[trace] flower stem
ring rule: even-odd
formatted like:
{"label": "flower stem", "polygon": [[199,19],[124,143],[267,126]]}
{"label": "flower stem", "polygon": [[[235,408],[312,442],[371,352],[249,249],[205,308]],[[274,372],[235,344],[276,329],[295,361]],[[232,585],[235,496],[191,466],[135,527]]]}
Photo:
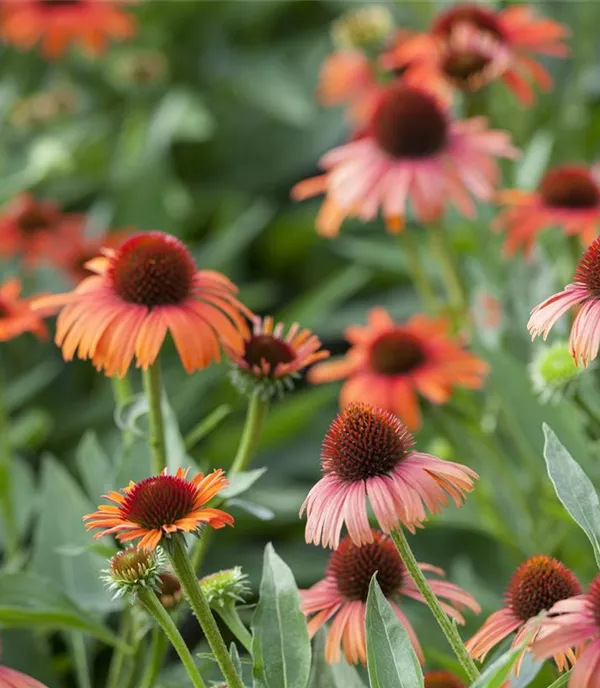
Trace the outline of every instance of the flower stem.
{"label": "flower stem", "polygon": [[153,591],[143,589],[139,591],[139,599],[146,608],[155,619],[160,626],[178,654],[195,688],[207,688],[201,676],[190,652],[173,621],[158,599]]}
{"label": "flower stem", "polygon": [[416,289],[426,309],[430,313],[434,313],[438,310],[439,300],[437,295],[424,267],[419,250],[418,244],[407,228],[401,235],[403,243],[403,247],[406,254],[408,268],[410,272]]}
{"label": "flower stem", "polygon": [[439,224],[429,224],[428,230],[431,247],[438,259],[441,270],[441,274],[445,287],[450,305],[458,320],[466,315],[467,307],[467,300],[460,275],[449,245],[444,227]]}
{"label": "flower stem", "polygon": [[167,646],[167,636],[161,632],[159,628],[153,628],[149,660],[146,665],[145,671],[140,684],[140,688],[153,688],[159,673]]}
{"label": "flower stem", "polygon": [[472,659],[469,655],[455,625],[442,608],[439,601],[431,589],[427,580],[420,568],[403,531],[399,529],[391,532],[391,537],[403,562],[417,587],[424,598],[432,613],[445,635],[456,656],[471,682],[476,680],[480,674]]}
{"label": "flower stem", "polygon": [[234,604],[231,604],[229,607],[216,610],[219,615],[232,633],[248,652],[251,655],[252,638],[251,634],[241,620]]}
{"label": "flower stem", "polygon": [[239,445],[233,462],[228,472],[228,476],[232,476],[247,469],[258,447],[264,423],[268,410],[268,401],[262,398],[258,394],[254,394],[249,401],[245,423]]}
{"label": "flower stem", "polygon": [[[127,373],[122,379],[115,376],[111,378],[113,393],[118,413],[122,409],[133,396],[133,389]],[[123,430],[122,434],[123,440],[123,445],[126,450],[130,448],[133,442],[133,435],[131,431],[127,430]]]}
{"label": "flower stem", "polygon": [[150,434],[150,444],[152,456],[152,462],[153,474],[158,475],[167,465],[166,447],[165,440],[164,421],[162,411],[162,392],[161,371],[159,362],[157,359],[154,364],[147,370],[143,371],[144,390],[147,398],[149,410]]}
{"label": "flower stem", "polygon": [[18,529],[14,511],[13,492],[13,458],[10,435],[10,426],[4,393],[4,379],[0,369],[0,506],[4,523],[5,537],[5,557],[7,561],[13,561],[18,553],[19,546],[18,539]]}
{"label": "flower stem", "polygon": [[106,688],[117,688],[122,685],[120,680],[124,665],[125,657],[125,653],[122,649],[123,645],[129,645],[130,641],[130,637],[133,629],[133,622],[131,608],[127,606],[123,611],[121,618],[119,636],[120,634],[121,645],[114,649],[110,662],[107,680],[106,684]]}
{"label": "flower stem", "polygon": [[185,594],[210,646],[229,688],[245,688],[236,670],[207,601],[201,589],[186,548],[185,541],[180,534],[175,534],[167,543],[166,549],[175,572],[178,576]]}

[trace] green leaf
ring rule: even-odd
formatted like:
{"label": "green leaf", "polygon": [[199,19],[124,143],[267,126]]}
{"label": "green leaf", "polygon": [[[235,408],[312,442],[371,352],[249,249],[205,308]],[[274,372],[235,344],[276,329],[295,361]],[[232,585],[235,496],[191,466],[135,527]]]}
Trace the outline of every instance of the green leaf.
{"label": "green leaf", "polygon": [[546,461],[548,474],[559,499],[574,520],[584,531],[591,542],[597,564],[600,568],[600,502],[595,488],[581,467],[572,457],[560,442],[551,428],[545,424],[543,426],[545,438],[544,456]]}
{"label": "green leaf", "polygon": [[107,627],[91,618],[90,614],[82,609],[70,598],[62,592],[49,580],[30,573],[0,573],[0,624],[9,627],[27,627],[76,630],[83,632],[111,645],[117,645],[121,642]]}
{"label": "green leaf", "polygon": [[561,675],[558,679],[548,686],[548,688],[559,688],[566,685],[569,681],[572,675],[572,671],[570,671]]}
{"label": "green leaf", "polygon": [[408,634],[398,619],[391,606],[382,593],[374,574],[371,580],[367,601],[366,624],[367,664],[371,688],[422,688],[424,684],[423,675]]}
{"label": "green leaf", "polygon": [[309,682],[309,688],[365,688],[364,684],[354,667],[347,664],[343,658],[340,662],[333,664],[328,664],[325,660],[324,651],[327,631],[322,627],[315,636],[313,643],[313,662]]}
{"label": "green leaf", "polygon": [[232,642],[229,647],[229,653],[235,668],[239,676],[243,676],[243,670],[241,662],[236,644]]}
{"label": "green leaf", "polygon": [[75,458],[78,470],[87,493],[92,500],[97,500],[99,496],[106,493],[114,488],[114,469],[108,457],[101,446],[96,434],[92,431],[87,431],[77,446]]}
{"label": "green leaf", "polygon": [[229,486],[221,491],[220,496],[225,499],[238,496],[246,491],[268,470],[265,467],[255,469],[238,473],[234,475],[231,479]]}
{"label": "green leaf", "polygon": [[534,660],[532,655],[529,653],[524,656],[520,669],[519,675],[512,680],[511,688],[525,688],[530,685],[540,672],[544,665],[543,661],[539,662]]}
{"label": "green leaf", "polygon": [[260,588],[260,598],[252,620],[253,640],[252,647],[254,688],[306,688],[310,671],[311,651],[306,620],[300,609],[300,596],[291,570],[276,553],[270,542],[265,548],[262,578]]}
{"label": "green leaf", "polygon": [[190,450],[194,447],[206,436],[211,432],[231,413],[232,409],[230,405],[226,404],[222,404],[199,422],[185,437],[184,441],[186,450]]}

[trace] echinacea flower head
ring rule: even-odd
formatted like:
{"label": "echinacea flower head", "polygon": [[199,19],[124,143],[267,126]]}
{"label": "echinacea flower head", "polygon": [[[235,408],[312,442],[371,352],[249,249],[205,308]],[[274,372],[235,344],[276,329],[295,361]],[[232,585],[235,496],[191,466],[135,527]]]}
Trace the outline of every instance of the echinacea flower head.
{"label": "echinacea flower head", "polygon": [[241,567],[237,566],[236,567],[210,574],[204,577],[199,581],[202,591],[211,607],[218,609],[225,608],[231,605],[244,602],[249,593],[248,576],[244,574]]}
{"label": "echinacea flower head", "polygon": [[381,529],[388,534],[404,525],[412,532],[428,518],[426,509],[433,514],[438,512],[452,499],[457,506],[462,506],[468,492],[472,491],[477,474],[468,467],[413,450],[414,439],[400,420],[388,411],[362,403],[352,403],[339,413],[331,425],[322,444],[321,463],[323,477],[310,491],[301,508],[300,516],[306,511],[307,519],[305,536],[307,542],[335,549],[339,546],[342,529],[345,523],[350,539],[357,545],[372,543],[374,535],[369,525],[366,503],[368,499]]}
{"label": "echinacea flower head", "polygon": [[52,238],[62,219],[62,214],[58,207],[52,202],[37,200],[31,193],[23,192],[16,195],[12,200],[0,213],[0,257],[7,257],[17,256],[28,266],[33,266],[41,262],[46,256],[48,245],[48,239]]}
{"label": "echinacea flower head", "polygon": [[533,389],[543,402],[558,402],[567,395],[571,395],[577,387],[576,383],[578,379],[582,379],[583,369],[575,364],[567,341],[558,341],[553,344],[540,348],[529,368]]}
{"label": "echinacea flower head", "polygon": [[206,476],[200,473],[190,480],[186,479],[188,471],[179,468],[174,476],[168,475],[167,468],[160,474],[130,485],[118,492],[114,490],[105,496],[113,505],[100,505],[97,512],[84,516],[87,530],[100,529],[95,538],[114,534],[121,543],[139,539],[138,547],[152,550],[176,533],[197,533],[204,524],[216,529],[235,523],[233,517],[224,511],[205,506],[216,494],[227,486],[228,482],[222,470],[218,469]]}
{"label": "echinacea flower head", "polygon": [[15,278],[0,284],[0,342],[11,340],[26,332],[31,332],[40,339],[46,339],[48,335],[47,330],[39,315],[31,309],[31,299],[20,298],[21,282]]}
{"label": "echinacea flower head", "polygon": [[424,688],[467,688],[467,684],[450,671],[442,670],[426,671],[424,677]]}
{"label": "echinacea flower head", "polygon": [[356,401],[363,401],[388,410],[398,416],[412,430],[418,430],[422,422],[417,394],[422,395],[431,402],[438,404],[448,402],[454,387],[481,388],[488,369],[487,364],[462,348],[450,335],[450,324],[445,318],[430,318],[420,315],[414,316],[406,323],[396,324],[384,309],[379,307],[370,310],[367,326],[352,326],[347,329],[345,335],[351,346],[343,359],[324,362],[317,365],[309,372],[309,381],[317,384],[346,378],[340,394],[340,406]]}
{"label": "echinacea flower head", "polygon": [[59,58],[72,44],[77,44],[93,55],[101,54],[106,50],[108,39],[123,40],[132,36],[135,28],[133,17],[121,8],[127,3],[120,0],[19,0],[15,3],[11,0],[2,0],[0,7],[0,34],[4,40],[22,50],[29,50],[39,43],[44,56],[49,59]]}
{"label": "echinacea flower head", "polygon": [[[420,644],[412,627],[401,607],[402,598],[411,598],[420,602],[425,602],[407,571],[391,539],[377,531],[372,531],[369,544],[358,546],[348,538],[343,539],[338,549],[330,555],[324,578],[309,589],[300,592],[302,611],[309,617],[308,628],[311,638],[328,620],[333,620],[328,631],[324,655],[328,664],[340,661],[340,644],[349,664],[366,663],[366,640],[365,625],[366,603],[372,576],[377,572],[377,580],[381,590],[390,603],[400,622],[408,633],[419,660],[423,663],[423,655]],[[473,597],[454,584],[439,579],[429,579],[429,585],[445,610],[458,624],[465,624],[461,611],[467,609],[479,614],[480,608]],[[421,563],[420,567],[424,572],[443,577],[444,571],[431,565]]]}
{"label": "echinacea flower head", "polygon": [[183,590],[179,579],[173,574],[168,572],[164,572],[159,575],[157,585],[157,596],[164,608],[170,611],[176,608],[183,599]]}
{"label": "echinacea flower head", "polygon": [[596,358],[600,344],[600,238],[596,238],[585,251],[576,269],[573,282],[569,284],[560,292],[550,297],[533,309],[527,326],[532,338],[542,335],[545,340],[553,326],[563,314],[576,305],[580,307],[572,326],[569,341],[571,353],[577,365],[581,359],[584,366]]}
{"label": "echinacea flower head", "polygon": [[166,558],[160,549],[151,550],[144,548],[130,547],[117,553],[110,561],[109,568],[102,572],[102,578],[110,591],[114,592],[115,598],[128,595],[135,598],[140,589],[158,591],[159,577],[166,564]]}
{"label": "echinacea flower head", "polygon": [[48,686],[33,678],[18,671],[5,666],[0,666],[0,686],[3,688],[48,688]]}
{"label": "echinacea flower head", "polygon": [[519,152],[511,145],[508,133],[488,129],[485,117],[459,121],[452,118],[448,106],[437,95],[420,87],[395,83],[380,91],[377,104],[363,131],[351,141],[328,152],[319,160],[325,174],[297,183],[291,194],[297,201],[325,193],[325,200],[317,217],[316,228],[323,236],[336,236],[345,217],[358,217],[364,221],[372,221],[381,209],[389,231],[398,232],[403,228],[409,198],[416,219],[421,222],[430,222],[439,218],[450,201],[466,216],[475,216],[475,206],[471,196],[486,201],[491,198],[499,180],[498,157],[515,158]]}
{"label": "echinacea flower head", "polygon": [[506,206],[495,220],[495,228],[508,232],[504,248],[507,256],[513,256],[520,248],[526,256],[530,255],[540,232],[547,227],[558,227],[568,236],[578,236],[583,246],[587,246],[596,238],[600,224],[600,165],[589,168],[583,165],[562,165],[549,170],[543,178],[536,191],[513,189],[498,192],[497,201]]}
{"label": "echinacea flower head", "polygon": [[237,289],[226,277],[217,272],[208,270],[198,271],[190,252],[183,243],[174,237],[160,232],[134,234],[116,249],[103,249],[102,255],[87,262],[86,267],[95,274],[83,280],[72,292],[47,297],[36,301],[34,307],[47,315],[60,311],[57,321],[56,342],[61,347],[65,360],[70,361],[77,354],[80,359],[91,359],[97,370],[104,370],[108,376],[124,377],[135,356],[137,366],[146,370],[154,363],[169,331],[185,370],[190,373],[220,359],[220,343],[233,350],[242,348],[248,329],[244,316],[249,312],[235,297]]}
{"label": "echinacea flower head", "polygon": [[532,57],[535,53],[560,57],[568,56],[568,49],[564,42],[569,34],[568,28],[555,21],[538,17],[530,5],[524,4],[497,11],[480,3],[459,3],[440,13],[435,19],[431,28],[431,34],[445,39],[461,26],[468,26],[490,37],[504,50],[508,52],[508,67],[502,74],[502,78],[506,84],[525,105],[532,105],[534,97],[530,81],[547,90],[552,86],[552,80],[546,69]]}
{"label": "echinacea flower head", "polygon": [[248,395],[258,394],[263,398],[268,399],[276,395],[282,395],[286,389],[293,389],[294,382],[306,367],[329,356],[329,352],[322,349],[320,339],[308,329],[300,329],[299,324],[293,323],[286,335],[283,323],[275,324],[273,318],[269,316],[262,319],[257,317],[254,321],[253,330],[245,337],[243,351],[233,350],[228,352],[233,364],[231,375],[232,381],[241,393]]}
{"label": "echinacea flower head", "polygon": [[[542,611],[550,611],[557,602],[581,594],[581,586],[575,575],[561,562],[547,555],[536,555],[523,562],[518,568],[506,588],[504,606],[489,617],[478,631],[465,645],[473,658],[483,661],[491,649],[507,636],[516,631],[511,647],[517,647],[532,631],[534,635],[530,642],[533,643],[540,630],[535,630],[534,621]],[[552,653],[558,666],[561,671],[569,667],[569,663],[575,663],[575,654],[567,647],[564,652]],[[520,665],[519,661],[514,670],[518,674]]]}
{"label": "echinacea flower head", "polygon": [[545,618],[537,639],[533,646],[533,654],[538,661],[571,653],[573,648],[578,648],[580,652],[569,680],[569,688],[597,688],[600,675],[600,576],[597,576],[589,587],[588,592],[556,603]]}

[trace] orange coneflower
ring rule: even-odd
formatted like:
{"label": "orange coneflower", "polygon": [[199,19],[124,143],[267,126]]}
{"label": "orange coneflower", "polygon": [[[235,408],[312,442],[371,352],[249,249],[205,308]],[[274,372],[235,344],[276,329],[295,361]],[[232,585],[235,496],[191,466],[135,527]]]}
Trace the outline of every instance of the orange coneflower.
{"label": "orange coneflower", "polygon": [[[532,631],[534,635],[531,644],[540,633],[540,629],[535,630],[534,621],[542,611],[550,611],[556,603],[582,593],[581,585],[575,575],[561,562],[547,555],[536,555],[523,562],[515,572],[506,589],[504,607],[490,615],[477,633],[467,642],[466,647],[474,658],[483,661],[491,649],[507,636],[516,631],[511,647],[517,647]],[[575,663],[575,653],[570,647],[552,653],[559,669],[565,670]],[[515,673],[519,674],[520,660],[515,667]],[[572,648],[579,643],[573,643]]]}
{"label": "orange coneflower", "polygon": [[564,42],[569,33],[568,28],[553,20],[538,18],[531,6],[525,5],[513,6],[498,12],[477,3],[459,3],[438,15],[431,28],[431,34],[444,39],[451,35],[457,28],[467,25],[492,38],[500,48],[508,52],[508,65],[500,76],[522,102],[529,105],[533,102],[533,93],[530,83],[530,79],[544,89],[551,88],[552,79],[544,67],[530,56],[535,53],[562,57],[568,56],[568,49]]}
{"label": "orange coneflower", "polygon": [[344,359],[318,364],[309,372],[309,380],[318,383],[348,378],[341,391],[340,402],[343,407],[353,401],[363,401],[384,408],[400,417],[410,429],[419,429],[421,422],[417,391],[433,403],[444,403],[450,398],[453,387],[460,386],[475,389],[480,388],[488,368],[484,362],[465,350],[449,337],[449,323],[443,318],[430,318],[420,315],[414,316],[406,324],[396,324],[384,308],[375,308],[370,311],[367,327],[353,326],[346,330],[346,339],[352,344]]}
{"label": "orange coneflower", "polygon": [[11,279],[0,285],[0,341],[8,341],[26,332],[31,332],[41,339],[47,338],[47,330],[39,315],[32,310],[30,304],[32,300],[19,298],[21,290],[21,284],[18,279]]}
{"label": "orange coneflower", "polygon": [[236,287],[223,275],[214,271],[197,271],[194,260],[185,245],[173,236],[158,231],[132,235],[117,249],[104,249],[101,256],[88,261],[87,268],[96,274],[83,280],[73,292],[46,297],[36,301],[34,307],[48,314],[61,310],[57,322],[56,343],[61,346],[65,360],[72,360],[76,352],[81,359],[91,359],[98,370],[102,369],[110,376],[124,376],[135,356],[138,368],[148,369],[155,361],[166,336],[170,332],[186,372],[206,367],[214,360],[220,360],[219,344],[224,343],[228,348],[241,350],[248,328],[243,316],[249,312],[235,297]]}
{"label": "orange coneflower", "polygon": [[229,484],[222,470],[218,469],[205,477],[201,472],[191,480],[187,479],[187,470],[179,468],[174,476],[168,475],[166,469],[160,474],[130,485],[119,492],[113,491],[104,496],[118,506],[100,505],[97,512],[84,516],[87,530],[102,529],[94,538],[114,534],[122,542],[139,539],[138,547],[155,549],[164,537],[169,537],[178,532],[196,533],[203,523],[218,529],[234,523],[233,517],[224,511],[204,506],[218,493]]}
{"label": "orange coneflower", "polygon": [[18,671],[5,666],[0,666],[0,688],[48,688],[46,685],[35,679]]}
{"label": "orange coneflower", "polygon": [[[333,620],[326,636],[325,657],[328,664],[340,661],[340,644],[347,660],[350,664],[367,663],[365,621],[367,596],[372,577],[376,572],[381,591],[390,603],[393,610],[410,637],[414,649],[422,664],[423,654],[419,641],[411,624],[401,607],[408,597],[423,603],[424,598],[416,587],[390,538],[372,530],[370,543],[358,547],[348,538],[344,539],[337,550],[330,555],[325,577],[309,589],[300,591],[302,611],[311,618],[308,622],[309,635],[313,636],[327,621]],[[479,614],[480,607],[474,598],[455,584],[443,580],[429,579],[430,588],[441,600],[441,606],[458,624],[465,624],[461,611],[467,609]],[[421,571],[444,577],[444,571],[430,564],[420,563]]]}
{"label": "orange coneflower", "polygon": [[600,165],[589,168],[584,165],[561,165],[550,170],[546,173],[536,191],[528,191],[517,189],[511,189],[498,192],[497,197],[498,202],[507,206],[497,217],[495,223],[496,228],[506,231],[508,236],[505,245],[505,251],[508,256],[513,256],[520,247],[526,256],[531,253],[538,235],[544,228],[554,225],[560,227],[566,235],[578,235],[584,247],[595,239],[600,223]]}
{"label": "orange coneflower", "polygon": [[4,0],[0,6],[0,31],[3,38],[21,49],[30,50],[38,41],[46,58],[56,58],[63,54],[71,43],[80,43],[89,53],[99,54],[105,51],[108,39],[123,40],[133,35],[135,26],[133,18],[122,10],[118,5],[125,4],[115,0]]}
{"label": "orange coneflower", "polygon": [[292,324],[286,336],[283,323],[275,324],[271,315],[262,319],[257,317],[254,321],[253,331],[245,337],[243,351],[233,351],[229,352],[234,367],[232,376],[234,384],[244,393],[258,391],[267,398],[276,393],[282,393],[293,386],[293,382],[306,367],[329,356],[329,352],[322,349],[320,339],[308,329],[301,330],[297,323]]}

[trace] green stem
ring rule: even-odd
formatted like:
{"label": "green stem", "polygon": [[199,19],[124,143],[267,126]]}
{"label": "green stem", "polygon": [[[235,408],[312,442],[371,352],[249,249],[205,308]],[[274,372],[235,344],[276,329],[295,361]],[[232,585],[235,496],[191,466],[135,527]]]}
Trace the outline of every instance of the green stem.
{"label": "green stem", "polygon": [[472,659],[469,655],[455,625],[442,608],[439,601],[431,589],[412,551],[403,531],[399,529],[391,532],[391,537],[407,569],[419,591],[423,596],[432,613],[445,635],[456,656],[471,682],[476,680],[480,674]]}
{"label": "green stem", "polygon": [[165,440],[164,421],[162,411],[162,392],[161,371],[159,361],[158,360],[147,370],[143,372],[144,390],[147,398],[149,410],[150,434],[150,444],[152,456],[152,462],[153,474],[158,475],[167,465],[166,447]]}
{"label": "green stem", "polygon": [[190,652],[173,621],[158,599],[153,591],[142,589],[139,592],[139,600],[152,615],[160,626],[178,654],[195,688],[207,688],[201,676]]}
{"label": "green stem", "polygon": [[119,635],[122,642],[114,650],[112,655],[106,684],[106,688],[119,688],[122,684],[120,681],[125,659],[125,653],[121,647],[129,645],[132,631],[132,613],[130,607],[126,607],[123,611],[121,618]]}
{"label": "green stem", "polygon": [[251,634],[241,620],[234,604],[231,604],[228,608],[218,609],[216,610],[219,615],[232,633],[243,646],[249,654],[251,654],[252,638]]}
{"label": "green stem", "polygon": [[[113,393],[118,413],[124,407],[133,396],[133,389],[127,373],[122,379],[115,376],[111,378]],[[123,430],[122,434],[123,438],[123,444],[125,449],[129,449],[133,442],[133,435],[131,431],[127,430]]]}
{"label": "green stem", "polygon": [[434,288],[424,267],[420,253],[418,243],[407,228],[400,236],[403,242],[403,246],[407,260],[407,266],[411,274],[412,280],[424,306],[429,313],[433,313],[437,312],[439,304],[439,300]]}
{"label": "green stem", "polygon": [[175,534],[170,540],[166,542],[167,550],[172,566],[180,581],[185,594],[210,646],[229,688],[244,688],[243,683],[238,675],[207,601],[201,589],[187,551],[184,538],[179,534]]}
{"label": "green stem", "polygon": [[4,393],[4,380],[0,370],[0,504],[5,532],[5,557],[7,561],[13,561],[17,555],[19,547],[17,522],[15,517],[13,497],[13,457],[10,436],[10,426]]}
{"label": "green stem", "polygon": [[91,688],[91,683],[88,658],[83,634],[78,632],[70,633],[70,643],[73,654],[75,667],[75,671],[79,688]]}
{"label": "green stem", "polygon": [[167,647],[167,636],[157,628],[153,629],[149,660],[146,665],[146,668],[139,688],[153,688],[157,679]]}
{"label": "green stem", "polygon": [[461,317],[465,317],[467,310],[467,299],[459,273],[449,245],[444,227],[439,224],[431,224],[428,228],[430,243],[433,250],[438,259],[441,270],[441,274],[445,287],[450,305],[456,316]]}
{"label": "green stem", "polygon": [[255,394],[250,398],[244,427],[236,455],[228,473],[230,477],[247,469],[258,447],[264,423],[268,410],[268,401],[262,398],[259,395]]}

